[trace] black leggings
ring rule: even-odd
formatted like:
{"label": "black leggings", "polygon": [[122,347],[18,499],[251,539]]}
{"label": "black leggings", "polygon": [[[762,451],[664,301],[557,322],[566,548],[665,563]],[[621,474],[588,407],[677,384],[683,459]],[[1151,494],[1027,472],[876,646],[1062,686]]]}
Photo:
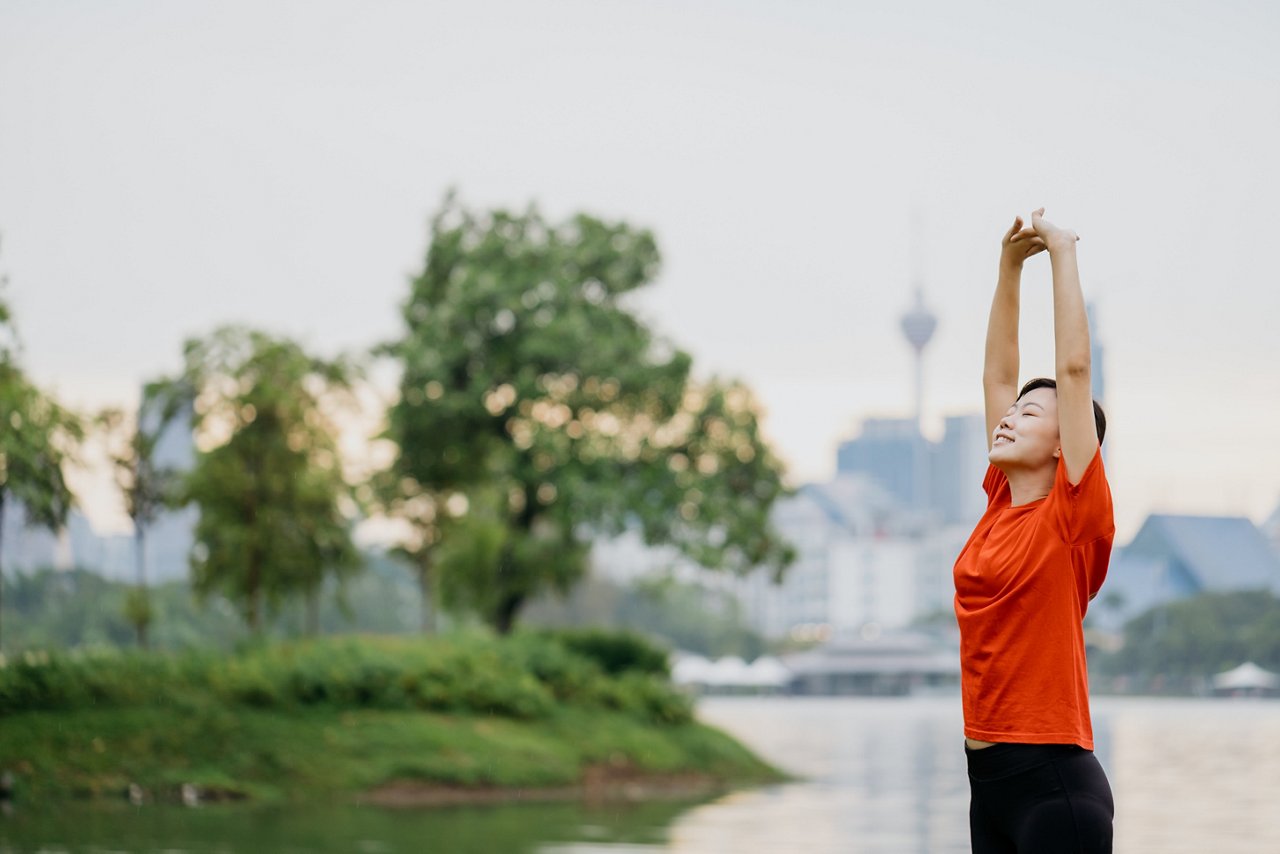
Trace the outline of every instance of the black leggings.
{"label": "black leggings", "polygon": [[970,826],[973,854],[1095,854],[1109,854],[1112,850],[1114,805],[1108,779],[1093,753],[1075,745],[1043,745],[1004,743],[977,750],[965,748],[971,789]]}

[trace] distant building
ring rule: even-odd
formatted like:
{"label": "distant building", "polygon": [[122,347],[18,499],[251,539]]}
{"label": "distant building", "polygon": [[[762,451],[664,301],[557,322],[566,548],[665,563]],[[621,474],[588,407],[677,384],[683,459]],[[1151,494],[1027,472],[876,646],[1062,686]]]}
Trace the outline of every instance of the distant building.
{"label": "distant building", "polygon": [[1163,515],[1150,515],[1132,541],[1113,555],[1106,582],[1089,611],[1090,625],[1113,631],[1133,617],[1153,607],[1208,592],[1269,591],[1280,594],[1280,561],[1261,531],[1248,518]]}
{"label": "distant building", "polygon": [[870,418],[863,421],[861,434],[855,438],[841,443],[837,451],[837,475],[863,474],[870,477],[902,506],[913,508],[927,506],[928,477],[930,446],[920,432],[917,420],[909,418]]}
{"label": "distant building", "polygon": [[953,595],[952,570],[954,560],[970,531],[967,526],[937,524],[931,516],[908,511],[868,474],[840,475],[828,483],[809,484],[775,507],[773,521],[779,531],[797,549],[797,559],[777,585],[767,572],[755,572],[736,582],[736,591],[752,624],[765,636],[839,639],[902,629],[922,618],[951,613]]}
{"label": "distant building", "polygon": [[838,475],[862,474],[870,477],[883,488],[904,508],[911,512],[930,514],[940,523],[974,525],[985,510],[986,497],[980,486],[988,466],[985,417],[975,414],[946,417],[944,438],[935,444],[921,434],[914,419],[898,418],[872,418],[864,421],[860,435],[840,444],[837,454]]}
{"label": "distant building", "polygon": [[933,446],[931,460],[932,469],[930,507],[939,513],[942,522],[974,526],[985,512],[987,500],[982,484],[989,465],[987,454],[985,417],[979,414],[946,417],[945,432],[941,442]]}

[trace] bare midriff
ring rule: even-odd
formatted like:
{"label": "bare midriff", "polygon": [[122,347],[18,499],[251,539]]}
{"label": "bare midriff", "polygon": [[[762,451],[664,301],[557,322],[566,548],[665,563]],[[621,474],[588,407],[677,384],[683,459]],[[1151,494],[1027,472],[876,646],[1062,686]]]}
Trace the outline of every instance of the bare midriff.
{"label": "bare midriff", "polygon": [[973,750],[978,750],[987,748],[995,745],[995,742],[984,741],[966,737],[965,742],[967,747]]}

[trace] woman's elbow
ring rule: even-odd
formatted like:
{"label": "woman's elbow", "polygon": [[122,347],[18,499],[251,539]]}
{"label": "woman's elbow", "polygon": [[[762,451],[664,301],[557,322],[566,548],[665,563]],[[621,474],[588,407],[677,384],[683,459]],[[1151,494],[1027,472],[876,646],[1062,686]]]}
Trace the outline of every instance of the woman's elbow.
{"label": "woman's elbow", "polygon": [[1058,363],[1056,367],[1056,377],[1060,382],[1064,379],[1074,380],[1089,379],[1091,375],[1091,360],[1086,357],[1082,359],[1072,359]]}

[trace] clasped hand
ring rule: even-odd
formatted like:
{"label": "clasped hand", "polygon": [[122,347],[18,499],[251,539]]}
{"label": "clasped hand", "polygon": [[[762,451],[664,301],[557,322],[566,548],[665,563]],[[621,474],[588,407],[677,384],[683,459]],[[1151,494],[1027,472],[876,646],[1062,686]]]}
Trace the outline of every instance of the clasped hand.
{"label": "clasped hand", "polygon": [[1056,226],[1043,218],[1044,207],[1032,212],[1032,227],[1023,228],[1023,218],[1018,216],[1002,241],[1002,261],[1019,265],[1027,258],[1047,249],[1052,253],[1065,249],[1072,248],[1079,238],[1074,231]]}

